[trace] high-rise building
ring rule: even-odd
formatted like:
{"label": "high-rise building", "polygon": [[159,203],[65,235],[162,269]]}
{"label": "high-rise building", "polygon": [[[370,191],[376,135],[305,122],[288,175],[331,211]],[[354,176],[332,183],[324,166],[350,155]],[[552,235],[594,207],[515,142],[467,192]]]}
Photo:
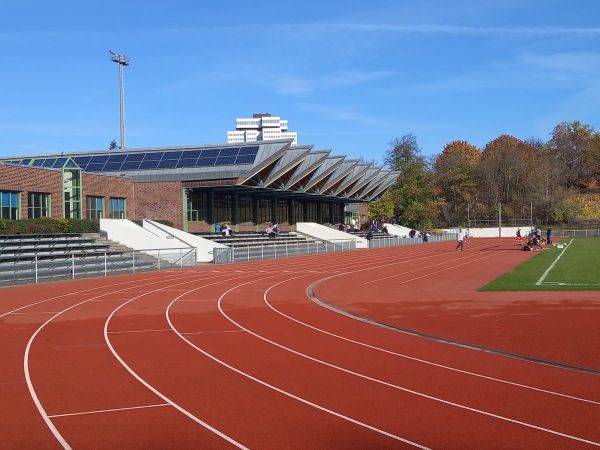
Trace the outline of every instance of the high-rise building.
{"label": "high-rise building", "polygon": [[264,141],[280,139],[293,139],[292,146],[297,146],[297,132],[288,132],[288,121],[272,115],[268,113],[253,114],[253,118],[236,118],[236,131],[227,131],[227,143],[240,143],[252,141]]}

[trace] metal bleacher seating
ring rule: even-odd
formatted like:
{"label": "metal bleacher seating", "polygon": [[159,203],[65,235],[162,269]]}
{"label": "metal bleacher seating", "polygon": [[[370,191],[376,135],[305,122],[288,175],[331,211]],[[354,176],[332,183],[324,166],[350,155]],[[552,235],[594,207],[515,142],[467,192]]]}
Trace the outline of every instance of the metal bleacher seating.
{"label": "metal bleacher seating", "polygon": [[[70,278],[76,271],[77,277],[84,276],[104,275],[110,273],[117,273],[132,270],[132,250],[108,240],[101,239],[99,235],[92,235],[76,233],[58,233],[51,234],[0,235],[0,285],[26,283],[57,278]],[[153,258],[142,258],[135,260],[136,271],[152,268]]]}

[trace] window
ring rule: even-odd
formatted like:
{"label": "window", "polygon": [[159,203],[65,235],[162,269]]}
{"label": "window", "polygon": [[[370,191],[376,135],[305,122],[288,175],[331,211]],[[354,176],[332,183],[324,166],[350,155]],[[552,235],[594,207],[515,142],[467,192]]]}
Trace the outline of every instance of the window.
{"label": "window", "polygon": [[250,195],[240,194],[238,198],[239,216],[239,223],[249,222],[253,222],[254,218],[253,217],[253,197]]}
{"label": "window", "polygon": [[126,219],[126,199],[122,198],[110,198],[110,219]]}
{"label": "window", "polygon": [[20,218],[19,207],[19,192],[0,191],[0,218],[12,220],[16,220]]}
{"label": "window", "polygon": [[263,223],[272,222],[273,220],[272,199],[269,197],[261,197],[258,201],[258,223]]}
{"label": "window", "polygon": [[104,198],[100,197],[88,196],[86,199],[86,208],[87,218],[90,220],[98,220],[104,217]]}
{"label": "window", "polygon": [[233,202],[233,197],[231,193],[215,192],[214,197],[214,212],[215,216],[214,219],[216,223],[227,222],[232,222]]}
{"label": "window", "polygon": [[209,209],[208,204],[209,201],[207,192],[195,192],[193,191],[188,193],[188,221],[193,222],[204,221],[208,221],[208,213]]}
{"label": "window", "polygon": [[289,203],[287,199],[278,199],[277,202],[277,221],[280,223],[287,223],[289,220]]}
{"label": "window", "polygon": [[33,218],[50,217],[50,194],[46,193],[42,193],[30,192],[28,198],[28,217]]}

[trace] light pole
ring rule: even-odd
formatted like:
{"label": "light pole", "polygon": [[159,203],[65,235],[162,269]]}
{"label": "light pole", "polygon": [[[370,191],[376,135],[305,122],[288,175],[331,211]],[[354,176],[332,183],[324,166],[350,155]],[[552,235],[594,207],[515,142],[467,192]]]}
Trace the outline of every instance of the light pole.
{"label": "light pole", "polygon": [[124,99],[123,76],[123,66],[129,65],[129,59],[124,55],[118,54],[114,52],[109,50],[111,57],[111,61],[115,62],[119,64],[119,71],[120,93],[120,144],[121,142],[120,148],[123,149],[125,148],[125,135],[124,112]]}

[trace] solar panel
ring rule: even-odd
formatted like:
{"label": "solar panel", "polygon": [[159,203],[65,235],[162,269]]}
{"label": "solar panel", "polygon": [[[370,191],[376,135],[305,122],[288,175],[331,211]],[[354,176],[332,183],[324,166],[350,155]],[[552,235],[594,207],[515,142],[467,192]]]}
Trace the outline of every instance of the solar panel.
{"label": "solar panel", "polygon": [[104,167],[104,163],[95,164],[93,163],[89,163],[86,167],[85,171],[92,172],[97,172],[102,171],[103,167]]}
{"label": "solar panel", "polygon": [[121,162],[125,161],[127,155],[125,154],[120,154],[116,155],[110,155],[108,158],[108,162],[112,163],[113,162]]}
{"label": "solar panel", "polygon": [[196,166],[197,158],[184,158],[182,157],[179,161],[177,165],[178,169],[180,167],[192,167]]}
{"label": "solar panel", "polygon": [[164,154],[164,152],[158,152],[154,153],[146,153],[144,159],[144,161],[160,161],[162,158]]}
{"label": "solar panel", "polygon": [[83,168],[84,167],[90,162],[91,158],[90,156],[86,156],[82,157],[75,157],[73,158],[76,163],[81,167]]}
{"label": "solar panel", "polygon": [[237,157],[235,163],[238,164],[250,164],[254,163],[256,156],[254,155],[241,155]]}
{"label": "solar panel", "polygon": [[219,154],[219,149],[210,149],[206,150],[202,150],[202,152],[201,156],[204,157],[217,157]]}
{"label": "solar panel", "polygon": [[239,147],[234,147],[236,148],[222,148],[220,151],[220,152],[219,156],[223,157],[224,156],[237,156],[237,155],[239,152]]}
{"label": "solar panel", "polygon": [[141,161],[125,161],[122,166],[121,169],[122,170],[136,170],[139,168]]}
{"label": "solar panel", "polygon": [[108,159],[108,155],[103,155],[101,156],[92,156],[91,161],[89,162],[98,164],[101,163],[106,163]]}
{"label": "solar panel", "polygon": [[157,160],[146,160],[142,161],[139,167],[139,169],[156,169],[159,163],[159,161]]}
{"label": "solar panel", "polygon": [[199,157],[196,165],[200,167],[203,166],[214,166],[216,161],[216,158],[209,158]]}
{"label": "solar panel", "polygon": [[175,168],[177,165],[177,160],[173,159],[164,159],[158,163],[160,164],[156,167],[161,169],[168,168]]}
{"label": "solar panel", "polygon": [[234,164],[235,162],[236,156],[227,156],[223,157],[218,157],[216,161],[216,165],[223,165]]}
{"label": "solar panel", "polygon": [[126,162],[135,161],[139,162],[143,160],[145,154],[143,153],[136,153],[134,154],[127,154],[126,157]]}
{"label": "solar panel", "polygon": [[41,167],[43,165],[44,161],[43,159],[36,159],[38,160],[34,160],[32,166],[37,167]]}
{"label": "solar panel", "polygon": [[249,154],[256,155],[258,152],[259,146],[246,146],[240,148],[239,155],[251,155]]}
{"label": "solar panel", "polygon": [[182,153],[182,151],[168,151],[164,153],[164,155],[163,159],[173,159],[177,160],[181,157]]}
{"label": "solar panel", "polygon": [[190,151],[184,151],[182,154],[181,158],[184,159],[196,159],[200,156],[201,152],[200,150],[192,150]]}
{"label": "solar panel", "polygon": [[46,159],[42,165],[42,167],[49,167],[51,168],[56,161],[56,159],[52,158],[48,159]]}
{"label": "solar panel", "polygon": [[103,170],[104,171],[117,171],[121,170],[121,166],[124,164],[121,162],[108,162],[104,165]]}

